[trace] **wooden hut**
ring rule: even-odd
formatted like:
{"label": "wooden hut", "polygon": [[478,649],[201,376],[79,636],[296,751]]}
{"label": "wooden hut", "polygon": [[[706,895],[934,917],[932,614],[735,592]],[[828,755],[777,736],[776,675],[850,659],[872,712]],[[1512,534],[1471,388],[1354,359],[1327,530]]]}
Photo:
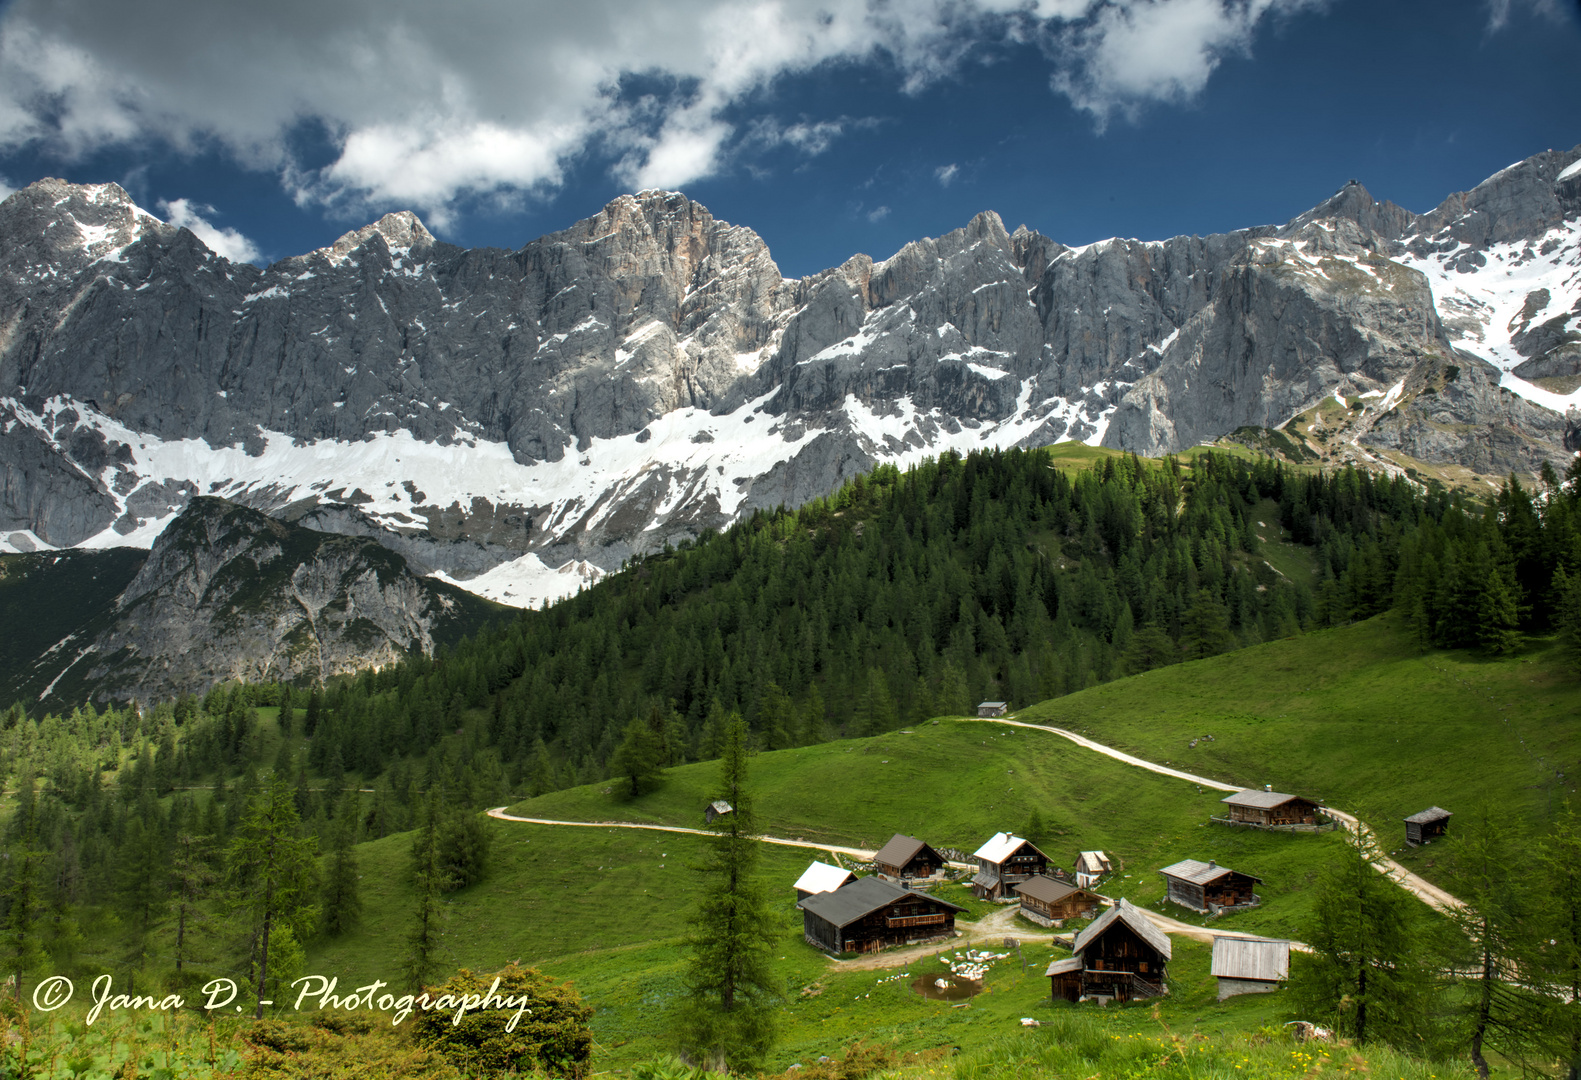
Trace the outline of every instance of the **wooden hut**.
{"label": "wooden hut", "polygon": [[1447,829],[1448,819],[1453,815],[1449,812],[1435,806],[1405,818],[1407,843],[1413,846],[1424,844],[1444,835]]}
{"label": "wooden hut", "polygon": [[814,860],[794,885],[798,901],[804,900],[810,895],[835,891],[858,880],[853,873],[845,869]]}
{"label": "wooden hut", "polygon": [[1075,865],[1075,883],[1080,888],[1088,888],[1096,884],[1103,875],[1113,872],[1111,862],[1103,851],[1081,851]]}
{"label": "wooden hut", "polygon": [[1048,858],[1028,840],[1002,832],[996,834],[973,854],[979,868],[970,885],[978,899],[995,900],[1015,900],[1014,886],[1035,876],[1047,874]]}
{"label": "wooden hut", "polygon": [[1166,992],[1164,984],[1167,964],[1172,954],[1170,941],[1142,910],[1122,899],[1076,936],[1072,953],[1082,962],[1081,997],[1103,997],[1124,1001],[1159,996]]}
{"label": "wooden hut", "polygon": [[734,809],[728,801],[722,800],[717,800],[710,803],[705,809],[704,815],[706,822],[711,824],[720,817],[733,813]]}
{"label": "wooden hut", "polygon": [[941,873],[946,864],[945,858],[929,845],[919,839],[896,833],[873,858],[877,874],[889,879],[904,882],[920,880],[931,880]]}
{"label": "wooden hut", "polygon": [[1269,828],[1302,825],[1316,826],[1319,822],[1320,808],[1316,802],[1302,797],[1266,789],[1262,791],[1246,790],[1234,793],[1221,800],[1226,808],[1226,820],[1233,824],[1245,824]]}
{"label": "wooden hut", "polygon": [[1094,893],[1044,876],[1035,876],[1015,886],[1013,891],[1020,897],[1020,913],[1030,920],[1044,926],[1060,927],[1065,919],[1090,917],[1097,912],[1103,900]]}
{"label": "wooden hut", "polygon": [[1008,711],[1008,703],[1001,701],[982,701],[977,707],[977,714],[979,718],[1004,717]]}
{"label": "wooden hut", "polygon": [[1046,974],[1051,980],[1051,992],[1054,1000],[1079,1001],[1081,995],[1083,964],[1081,956],[1072,956],[1067,958],[1053,961],[1046,970]]}
{"label": "wooden hut", "polygon": [[1216,862],[1187,859],[1162,869],[1160,873],[1165,877],[1168,899],[1202,913],[1218,914],[1220,910],[1254,906],[1261,901],[1253,889],[1262,879],[1219,866]]}
{"label": "wooden hut", "polygon": [[1222,1001],[1231,996],[1250,993],[1265,993],[1278,989],[1280,983],[1288,979],[1290,943],[1286,940],[1215,936],[1213,943],[1211,973],[1218,981],[1218,999]]}
{"label": "wooden hut", "polygon": [[831,892],[812,894],[797,904],[804,914],[804,937],[813,946],[831,952],[874,952],[886,947],[936,939],[954,934],[954,917],[964,908],[902,887],[878,877],[866,877]]}

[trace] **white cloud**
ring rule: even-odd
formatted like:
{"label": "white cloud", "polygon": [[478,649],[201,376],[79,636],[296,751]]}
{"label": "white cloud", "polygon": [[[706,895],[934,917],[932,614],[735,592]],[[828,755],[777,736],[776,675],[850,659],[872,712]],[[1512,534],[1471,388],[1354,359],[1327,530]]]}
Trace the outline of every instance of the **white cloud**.
{"label": "white cloud", "polygon": [[[440,5],[426,0],[275,0],[268,4],[215,4],[208,0],[13,0],[0,23],[0,151],[29,145],[72,160],[108,147],[159,141],[186,152],[222,148],[248,167],[276,171],[297,200],[357,212],[392,206],[419,210],[441,227],[468,196],[512,199],[556,188],[573,159],[613,160],[615,175],[630,186],[678,187],[720,171],[756,149],[754,134],[766,130],[805,155],[822,154],[858,121],[821,117],[757,127],[773,111],[762,104],[776,80],[825,65],[883,59],[910,92],[967,70],[962,61],[993,42],[1038,40],[1049,50],[1059,91],[1101,120],[1150,100],[1177,101],[1197,93],[1223,54],[1245,50],[1264,15],[1321,0],[825,0],[815,5],[796,0],[582,0],[456,0]],[[303,129],[323,132],[333,147],[330,163],[309,169],[295,152]]]}
{"label": "white cloud", "polygon": [[891,211],[888,205],[882,205],[867,213],[866,217],[869,222],[874,223],[881,221],[888,216]]}
{"label": "white cloud", "polygon": [[1514,8],[1518,6],[1529,8],[1533,13],[1562,23],[1564,16],[1555,0],[1487,0],[1488,16],[1487,31],[1495,34],[1507,26]]}
{"label": "white cloud", "polygon": [[959,173],[959,168],[957,164],[953,163],[935,169],[934,174],[941,186],[948,187]]}
{"label": "white cloud", "polygon": [[253,242],[236,230],[216,227],[205,216],[217,213],[214,207],[184,199],[161,201],[158,208],[171,225],[188,229],[216,254],[233,262],[254,262],[260,258],[260,252]]}

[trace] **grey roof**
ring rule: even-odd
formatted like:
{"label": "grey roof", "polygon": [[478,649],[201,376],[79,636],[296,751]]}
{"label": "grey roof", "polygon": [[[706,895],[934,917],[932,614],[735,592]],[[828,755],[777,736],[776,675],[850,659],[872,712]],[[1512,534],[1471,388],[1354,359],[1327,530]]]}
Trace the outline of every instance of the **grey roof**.
{"label": "grey roof", "polygon": [[1053,961],[1046,970],[1045,975],[1050,976],[1083,970],[1083,960],[1079,955]]}
{"label": "grey roof", "polygon": [[1272,982],[1288,979],[1290,944],[1288,940],[1214,936],[1211,972],[1213,977],[1243,979]]}
{"label": "grey roof", "polygon": [[1013,891],[1047,903],[1056,902],[1080,890],[1071,885],[1038,875],[1016,885]]}
{"label": "grey roof", "polygon": [[1079,954],[1093,941],[1099,937],[1117,921],[1122,922],[1158,952],[1166,960],[1171,958],[1172,950],[1170,940],[1149,918],[1146,913],[1123,899],[1096,919],[1078,935],[1073,943],[1073,952]]}
{"label": "grey roof", "polygon": [[1452,816],[1450,812],[1435,806],[1405,818],[1405,823],[1426,824],[1446,819]]}
{"label": "grey roof", "polygon": [[1284,793],[1248,789],[1229,795],[1220,801],[1225,804],[1257,808],[1271,809],[1297,799],[1308,802],[1314,801],[1300,796]]}
{"label": "grey roof", "polygon": [[984,707],[1004,707],[1007,703],[1003,701],[984,701],[979,703],[979,708]]}
{"label": "grey roof", "polygon": [[1082,851],[1079,855],[1075,868],[1079,872],[1094,874],[1111,872],[1111,862],[1103,851]]}
{"label": "grey roof", "polygon": [[990,888],[1000,880],[998,874],[991,871],[979,871],[972,877],[972,883],[986,888]]}
{"label": "grey roof", "polygon": [[[1237,873],[1230,868],[1217,865],[1213,862],[1204,862],[1192,859],[1186,859],[1158,871],[1163,875],[1191,882],[1200,885],[1208,884],[1228,874]],[[1262,882],[1258,877],[1242,874],[1254,881]]]}
{"label": "grey roof", "polygon": [[725,814],[732,813],[734,809],[728,801],[722,800],[716,800],[709,804],[709,808],[715,811],[716,814]]}
{"label": "grey roof", "polygon": [[862,878],[833,892],[814,894],[799,902],[797,906],[816,915],[838,928],[842,928],[857,920],[898,900],[908,897],[919,897],[958,912],[966,909],[935,897],[924,896],[878,877]]}
{"label": "grey roof", "polygon": [[930,847],[924,841],[901,834],[895,834],[874,857],[874,862],[896,866],[903,866],[913,858],[925,847]]}

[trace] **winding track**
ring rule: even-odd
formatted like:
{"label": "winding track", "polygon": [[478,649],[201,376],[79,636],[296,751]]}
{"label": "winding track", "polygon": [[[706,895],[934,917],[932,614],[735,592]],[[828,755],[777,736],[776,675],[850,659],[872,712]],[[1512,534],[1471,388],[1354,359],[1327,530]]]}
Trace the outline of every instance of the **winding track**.
{"label": "winding track", "polygon": [[[1330,807],[1323,808],[1351,833],[1360,831],[1374,867],[1433,908],[1445,912],[1465,906],[1461,901],[1385,856],[1377,845],[1373,831],[1354,816]],[[1065,729],[1004,718],[968,718],[962,722],[994,723],[1055,734],[1080,746],[1135,767],[1213,789],[1231,793],[1248,789],[1147,761]],[[488,816],[505,821],[557,826],[621,828],[701,835],[715,835],[706,829],[611,821],[591,822],[523,817],[507,814],[503,806],[488,810]],[[844,963],[849,966],[866,969],[899,967],[938,951],[940,946],[932,945],[871,955]],[[1177,934],[1210,944],[1215,936],[1252,937],[1256,935],[1198,927],[1149,910],[1146,915],[1165,933]],[[975,923],[962,923],[963,939],[950,947],[1008,934],[1014,909],[1007,908]],[[840,854],[870,862],[876,851],[762,835],[761,842]],[[1025,940],[1045,940],[1054,935],[1015,930],[1015,936]],[[1291,940],[1292,949],[1311,951],[1307,944]]]}

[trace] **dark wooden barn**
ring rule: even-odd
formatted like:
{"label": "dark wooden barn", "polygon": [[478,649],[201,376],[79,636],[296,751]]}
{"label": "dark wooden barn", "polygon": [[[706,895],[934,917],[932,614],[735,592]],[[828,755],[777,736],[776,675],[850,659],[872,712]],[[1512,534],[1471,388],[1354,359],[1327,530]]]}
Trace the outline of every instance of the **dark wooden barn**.
{"label": "dark wooden barn", "polygon": [[833,891],[811,895],[797,903],[804,914],[804,936],[812,946],[831,952],[874,952],[886,947],[936,939],[953,934],[955,916],[964,908],[902,887],[878,877],[866,877]]}
{"label": "dark wooden barn", "polygon": [[1044,876],[1035,876],[1015,886],[1013,891],[1020,897],[1020,913],[1030,920],[1045,926],[1060,926],[1065,919],[1091,917],[1102,904],[1102,899],[1096,894]]}
{"label": "dark wooden barn", "polygon": [[923,840],[897,833],[875,856],[874,865],[878,874],[889,879],[903,882],[932,880],[944,869],[947,860]]}
{"label": "dark wooden barn", "polygon": [[1267,790],[1245,790],[1228,796],[1221,800],[1226,808],[1225,818],[1230,822],[1268,827],[1282,827],[1319,824],[1320,808],[1317,803],[1304,797]]}
{"label": "dark wooden barn", "polygon": [[979,718],[985,718],[1002,717],[1008,714],[1008,703],[1001,701],[982,701],[977,707],[977,714]]}
{"label": "dark wooden barn", "polygon": [[1451,813],[1436,806],[1405,818],[1407,843],[1413,846],[1427,843],[1445,834]]}
{"label": "dark wooden barn", "polygon": [[997,833],[973,854],[979,868],[971,883],[972,891],[981,900],[1015,900],[1014,886],[1035,876],[1048,874],[1048,858],[1031,842],[1008,833]]}
{"label": "dark wooden barn", "polygon": [[1080,996],[1110,998],[1121,1001],[1148,998],[1165,994],[1166,967],[1173,953],[1169,939],[1141,910],[1122,899],[1076,936],[1072,952],[1082,963]]}
{"label": "dark wooden barn", "polygon": [[1261,901],[1253,889],[1262,879],[1219,866],[1216,862],[1187,859],[1162,869],[1160,873],[1165,877],[1168,899],[1199,912],[1217,914],[1220,910],[1254,906]]}
{"label": "dark wooden barn", "polygon": [[1051,992],[1054,1000],[1079,1001],[1082,992],[1083,970],[1083,961],[1078,955],[1051,962],[1045,973],[1051,980]]}

